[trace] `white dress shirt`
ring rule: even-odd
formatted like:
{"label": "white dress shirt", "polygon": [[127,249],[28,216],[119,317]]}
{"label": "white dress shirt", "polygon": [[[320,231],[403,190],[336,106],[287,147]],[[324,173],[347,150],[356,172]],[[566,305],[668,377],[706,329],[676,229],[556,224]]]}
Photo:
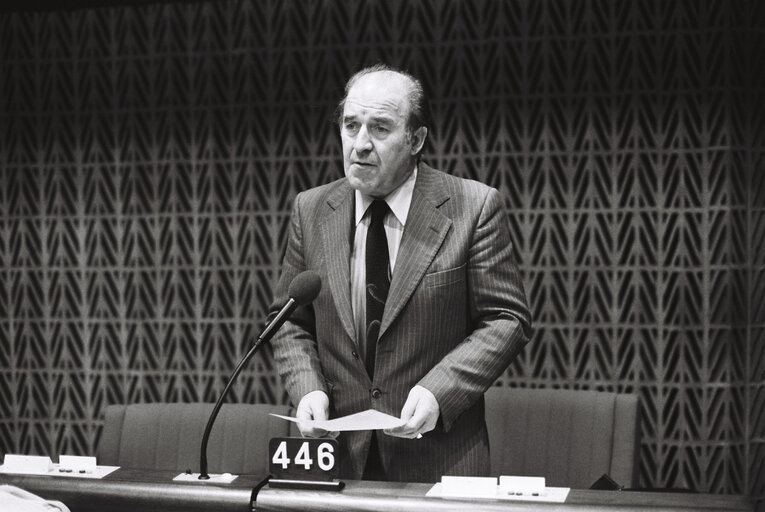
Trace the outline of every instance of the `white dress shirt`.
{"label": "white dress shirt", "polygon": [[[374,198],[367,196],[356,190],[355,195],[355,220],[356,226],[350,264],[351,297],[356,334],[359,347],[365,347],[366,323],[366,240],[370,219],[370,215],[365,215]],[[414,171],[406,181],[384,198],[390,209],[389,213],[384,217],[384,227],[387,240],[391,273],[393,275],[397,256],[408,214],[417,174],[416,166]],[[363,360],[365,354],[360,354]]]}

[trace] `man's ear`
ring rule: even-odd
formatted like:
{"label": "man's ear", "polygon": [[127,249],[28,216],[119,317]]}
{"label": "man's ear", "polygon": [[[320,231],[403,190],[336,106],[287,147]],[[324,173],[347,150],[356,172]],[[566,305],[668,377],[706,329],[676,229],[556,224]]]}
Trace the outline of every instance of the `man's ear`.
{"label": "man's ear", "polygon": [[411,150],[411,154],[414,155],[418,154],[421,151],[426,139],[428,131],[427,127],[422,126],[413,132],[411,139],[412,146]]}

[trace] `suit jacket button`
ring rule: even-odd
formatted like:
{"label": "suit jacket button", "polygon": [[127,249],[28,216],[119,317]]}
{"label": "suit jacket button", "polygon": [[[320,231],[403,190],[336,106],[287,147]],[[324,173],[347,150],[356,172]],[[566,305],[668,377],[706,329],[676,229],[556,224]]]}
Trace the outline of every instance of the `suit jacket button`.
{"label": "suit jacket button", "polygon": [[357,352],[356,351],[352,351],[352,356],[357,359],[359,358],[359,356]]}
{"label": "suit jacket button", "polygon": [[382,395],[381,389],[375,388],[371,390],[371,397],[374,399],[379,399]]}

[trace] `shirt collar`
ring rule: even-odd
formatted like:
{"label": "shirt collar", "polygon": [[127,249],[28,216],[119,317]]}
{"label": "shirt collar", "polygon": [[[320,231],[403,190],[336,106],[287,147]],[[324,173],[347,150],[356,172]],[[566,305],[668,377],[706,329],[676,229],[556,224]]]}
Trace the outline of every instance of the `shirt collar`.
{"label": "shirt collar", "polygon": [[[416,164],[414,170],[407,180],[384,198],[390,209],[402,226],[405,226],[412,197],[414,187],[417,175],[417,167]],[[366,195],[355,189],[355,224],[358,225],[367,209],[375,198]]]}

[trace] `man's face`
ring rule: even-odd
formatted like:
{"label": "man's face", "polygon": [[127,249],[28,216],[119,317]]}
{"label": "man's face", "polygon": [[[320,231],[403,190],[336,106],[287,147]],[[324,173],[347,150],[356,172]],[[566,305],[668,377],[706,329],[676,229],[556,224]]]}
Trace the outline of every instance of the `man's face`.
{"label": "man's face", "polygon": [[409,110],[406,79],[397,74],[388,72],[375,72],[359,78],[349,91],[344,106],[341,122],[341,134],[345,174],[351,186],[369,196],[384,197],[404,182],[413,171],[416,153],[422,145],[411,142],[418,139],[407,136],[406,121]]}

